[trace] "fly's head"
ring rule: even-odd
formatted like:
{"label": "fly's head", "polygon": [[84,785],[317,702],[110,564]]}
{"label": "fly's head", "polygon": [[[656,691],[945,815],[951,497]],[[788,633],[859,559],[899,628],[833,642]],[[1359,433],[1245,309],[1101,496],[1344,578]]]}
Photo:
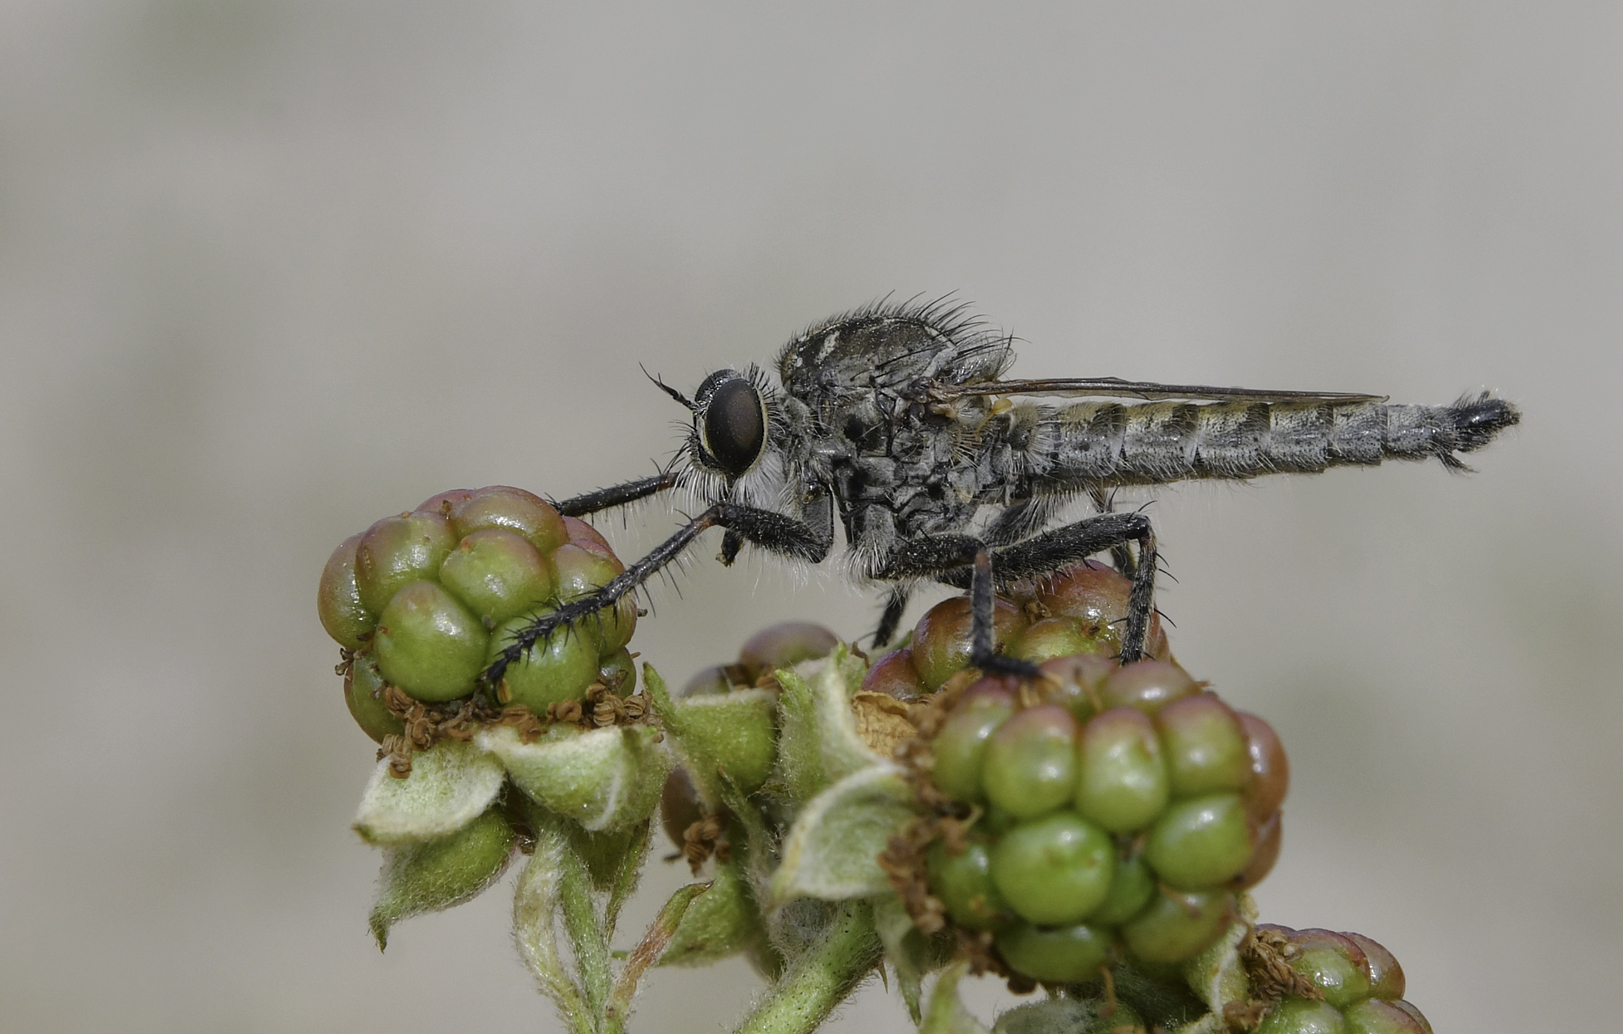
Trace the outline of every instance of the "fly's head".
{"label": "fly's head", "polygon": [[697,506],[725,500],[779,510],[784,500],[787,475],[783,446],[791,433],[778,394],[758,367],[751,366],[742,371],[722,369],[705,378],[690,401],[670,388],[664,388],[691,410],[691,425],[679,459],[679,485],[687,490]]}
{"label": "fly's head", "polygon": [[693,409],[693,429],[688,445],[692,460],[708,472],[729,482],[736,482],[754,469],[766,453],[770,420],[768,403],[771,393],[760,374],[753,370],[746,373],[725,369],[713,373],[704,380],[695,394]]}

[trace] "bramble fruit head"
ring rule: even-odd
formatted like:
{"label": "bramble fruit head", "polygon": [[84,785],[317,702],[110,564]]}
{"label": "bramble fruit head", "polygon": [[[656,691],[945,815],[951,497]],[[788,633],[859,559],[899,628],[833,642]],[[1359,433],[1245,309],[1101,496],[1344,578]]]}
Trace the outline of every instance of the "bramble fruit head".
{"label": "bramble fruit head", "polygon": [[1232,895],[1222,890],[1182,892],[1164,888],[1152,896],[1150,904],[1122,926],[1121,935],[1130,952],[1138,958],[1150,963],[1175,963],[1187,960],[1205,949],[1218,937],[1233,919],[1234,907]]}
{"label": "bramble fruit head", "polygon": [[931,883],[948,914],[959,926],[973,930],[985,930],[1007,925],[1013,918],[1013,914],[997,889],[991,875],[991,863],[987,843],[977,839],[964,844],[958,854],[953,854],[944,843],[938,841],[931,847],[928,858],[928,867]]}
{"label": "bramble fruit head", "polygon": [[414,512],[378,520],[363,535],[356,547],[356,577],[360,601],[370,613],[380,613],[399,589],[409,582],[435,578],[441,563],[458,542],[449,522],[440,515]]}
{"label": "bramble fruit head", "polygon": [[1164,747],[1171,789],[1175,796],[1190,796],[1220,791],[1242,791],[1251,779],[1251,763],[1245,730],[1238,717],[1215,694],[1207,692],[1174,700],[1158,711],[1154,719]]}
{"label": "bramble fruit head", "polygon": [[1159,739],[1149,718],[1134,708],[1114,708],[1092,719],[1084,727],[1080,754],[1081,762],[1075,797],[1076,810],[1114,834],[1146,828],[1165,808],[1170,797],[1169,781]]}
{"label": "bramble fruit head", "polygon": [[969,689],[949,715],[933,741],[932,748],[934,757],[933,778],[942,791],[954,799],[971,804],[984,801],[982,774],[990,738],[1015,712],[1014,696],[999,680],[985,679]]}
{"label": "bramble fruit head", "polygon": [[[469,697],[480,687],[479,676],[521,627],[562,603],[604,585],[624,569],[600,534],[579,520],[561,517],[546,500],[518,488],[494,487],[439,493],[411,512],[385,518],[337,547],[324,569],[318,592],[318,612],[324,629],[351,654],[346,664],[345,699],[358,724],[375,740],[403,731],[400,720],[385,704],[385,682],[416,700],[438,705]],[[523,703],[542,716],[550,703],[584,700],[593,683],[613,684],[626,696],[636,679],[626,647],[637,622],[634,600],[627,598],[535,645],[519,662],[508,666],[502,684],[487,689],[496,705]]]}
{"label": "bramble fruit head", "polygon": [[1219,886],[1239,875],[1245,868],[1255,848],[1253,833],[1248,823],[1243,802],[1238,794],[1227,792],[1174,801],[1162,814],[1150,829],[1145,846],[1145,858],[1153,869],[1169,884],[1180,889],[1193,889]]}
{"label": "bramble fruit head", "polygon": [[[1132,581],[1111,568],[1088,560],[1037,583],[1019,583],[994,599],[993,642],[998,653],[1039,664],[1090,656],[1111,669],[1110,659],[1120,654]],[[917,623],[907,644],[915,677],[924,690],[933,692],[968,665],[971,646],[971,615],[968,595],[947,598],[930,609]],[[1144,648],[1146,657],[1167,661],[1172,657],[1158,615],[1152,615]],[[1152,710],[1178,691],[1163,688],[1160,695],[1147,697],[1143,709]],[[1090,693],[1094,707],[1098,705],[1097,694]],[[1197,692],[1192,683],[1184,692]],[[1079,721],[1090,715],[1078,713]]]}
{"label": "bramble fruit head", "polygon": [[345,700],[352,716],[365,733],[380,744],[386,735],[403,733],[404,729],[401,719],[391,712],[383,699],[383,688],[386,682],[369,650],[354,656],[345,673]]}
{"label": "bramble fruit head", "polygon": [[387,680],[418,700],[444,702],[473,693],[475,680],[484,666],[489,635],[477,617],[469,609],[434,581],[420,580],[409,582],[393,594],[380,616],[373,643],[379,669]]}
{"label": "bramble fruit head", "polygon": [[1430,1026],[1418,1009],[1404,999],[1405,983],[1401,967],[1386,948],[1364,935],[1317,929],[1298,930],[1264,923],[1256,927],[1257,942],[1312,986],[1316,999],[1290,993],[1271,1007],[1257,1030],[1263,1034],[1299,1034],[1303,1032],[1334,1031],[1349,1034],[1431,1034]]}
{"label": "bramble fruit head", "polygon": [[442,563],[439,574],[441,583],[469,606],[487,627],[494,627],[554,597],[556,586],[551,568],[546,559],[528,539],[507,528],[484,528],[467,535]]}
{"label": "bramble fruit head", "polygon": [[989,677],[945,689],[938,718],[928,721],[930,791],[952,801],[939,807],[960,826],[945,842],[930,848],[927,879],[950,921],[963,928],[995,931],[995,950],[1012,972],[1034,980],[1089,980],[1103,957],[1090,946],[1119,944],[1121,957],[1154,967],[1183,963],[1209,948],[1239,915],[1235,894],[1263,879],[1278,855],[1287,764],[1276,735],[1262,720],[1235,712],[1174,663],[1150,659],[1127,666],[1087,653],[1048,659],[1037,678]]}
{"label": "bramble fruit head", "polygon": [[1033,979],[1053,983],[1073,983],[1097,977],[1107,958],[1114,938],[1108,929],[1083,923],[1068,926],[1040,927],[1025,923],[1018,923],[996,934],[994,942],[999,953],[1011,968]]}
{"label": "bramble fruit head", "polygon": [[1088,918],[1107,898],[1114,874],[1116,850],[1108,834],[1071,811],[1064,811],[1017,824],[1002,835],[990,851],[991,876],[1001,894],[1018,916],[1032,923],[1044,925],[1070,925]]}
{"label": "bramble fruit head", "polygon": [[[504,486],[492,486],[471,492],[452,507],[449,515],[457,537],[465,537],[485,528],[508,528],[530,540],[541,553],[550,554],[570,539],[565,521],[550,504],[525,490]],[[442,498],[438,496],[419,507],[420,511]],[[442,508],[433,504],[434,512]]]}
{"label": "bramble fruit head", "polygon": [[[601,652],[597,623],[588,619],[560,630],[547,639],[536,642],[522,657],[519,663],[509,666],[495,693],[498,704],[522,703],[536,714],[545,714],[550,704],[581,699],[585,690],[597,677]],[[480,667],[494,661],[501,650],[535,615],[524,615],[513,619],[496,629],[490,638],[490,649]]]}
{"label": "bramble fruit head", "polygon": [[794,621],[781,623],[762,629],[747,639],[740,648],[736,663],[752,685],[764,675],[778,669],[794,667],[799,662],[829,656],[840,640],[828,629],[815,623]]}
{"label": "bramble fruit head", "polygon": [[369,612],[361,601],[355,568],[357,547],[364,533],[358,533],[345,540],[332,554],[326,564],[320,580],[318,594],[318,614],[324,628],[333,639],[346,649],[353,650],[361,648],[369,638],[376,621],[376,613]]}
{"label": "bramble fruit head", "polygon": [[1051,705],[1022,710],[1004,723],[988,740],[981,779],[989,802],[1018,819],[1035,818],[1071,802],[1076,783],[1078,724],[1067,710]]}
{"label": "bramble fruit head", "polygon": [[880,657],[869,669],[861,687],[863,691],[886,694],[903,701],[917,700],[925,695],[926,691],[913,664],[911,649],[905,647],[890,652]]}

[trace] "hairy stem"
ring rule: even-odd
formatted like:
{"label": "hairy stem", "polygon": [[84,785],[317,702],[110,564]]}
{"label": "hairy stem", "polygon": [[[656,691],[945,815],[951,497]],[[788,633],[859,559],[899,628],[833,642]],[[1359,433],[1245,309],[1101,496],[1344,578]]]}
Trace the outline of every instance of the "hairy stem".
{"label": "hairy stem", "polygon": [[604,1034],[622,1034],[631,1010],[631,1004],[641,979],[648,968],[657,962],[674,937],[683,916],[694,899],[708,888],[708,884],[694,884],[677,892],[650,926],[643,939],[627,960],[605,1013]]}
{"label": "hairy stem", "polygon": [[645,820],[636,828],[616,870],[604,914],[604,923],[607,938],[612,938],[622,908],[635,890],[640,880],[648,853],[652,820]]}
{"label": "hairy stem", "polygon": [[882,947],[875,929],[871,906],[865,901],[852,901],[845,904],[817,942],[795,962],[744,1022],[736,1029],[735,1034],[810,1034],[862,982],[879,961]]}
{"label": "hairy stem", "polygon": [[590,878],[584,861],[571,843],[563,853],[559,894],[565,928],[574,950],[576,967],[594,1026],[601,1022],[613,982],[609,950],[602,923],[593,906]]}
{"label": "hairy stem", "polygon": [[537,849],[518,880],[514,904],[514,936],[519,952],[543,993],[554,1001],[571,1034],[596,1034],[595,1018],[576,984],[564,969],[555,936],[554,919],[558,911],[563,860],[570,851],[566,837],[553,826],[545,825],[538,829]]}

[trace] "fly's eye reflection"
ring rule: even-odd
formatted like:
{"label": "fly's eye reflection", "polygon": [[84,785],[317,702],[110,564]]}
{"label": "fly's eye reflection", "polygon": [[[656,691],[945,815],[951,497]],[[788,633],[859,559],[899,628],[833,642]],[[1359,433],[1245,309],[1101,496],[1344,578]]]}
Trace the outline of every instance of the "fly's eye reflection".
{"label": "fly's eye reflection", "polygon": [[717,386],[704,405],[700,419],[704,447],[728,476],[737,477],[748,471],[760,456],[765,443],[765,414],[759,394],[750,382],[741,378],[726,381]]}

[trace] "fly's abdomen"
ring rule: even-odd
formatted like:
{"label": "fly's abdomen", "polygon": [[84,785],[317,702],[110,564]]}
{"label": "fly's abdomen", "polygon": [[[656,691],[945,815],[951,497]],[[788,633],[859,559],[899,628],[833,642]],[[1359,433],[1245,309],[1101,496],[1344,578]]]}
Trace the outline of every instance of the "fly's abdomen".
{"label": "fly's abdomen", "polygon": [[1450,468],[1463,466],[1457,455],[1485,446],[1501,430],[1518,422],[1519,414],[1513,405],[1485,394],[1443,407],[1403,406],[1366,402],[1177,402],[1137,404],[1087,403],[1057,411],[1052,422],[1052,462],[1046,476],[1061,481],[1080,479],[1125,484],[1157,483],[1196,478],[1244,479],[1274,473],[1313,473],[1338,465],[1376,465],[1387,459],[1438,459]]}

